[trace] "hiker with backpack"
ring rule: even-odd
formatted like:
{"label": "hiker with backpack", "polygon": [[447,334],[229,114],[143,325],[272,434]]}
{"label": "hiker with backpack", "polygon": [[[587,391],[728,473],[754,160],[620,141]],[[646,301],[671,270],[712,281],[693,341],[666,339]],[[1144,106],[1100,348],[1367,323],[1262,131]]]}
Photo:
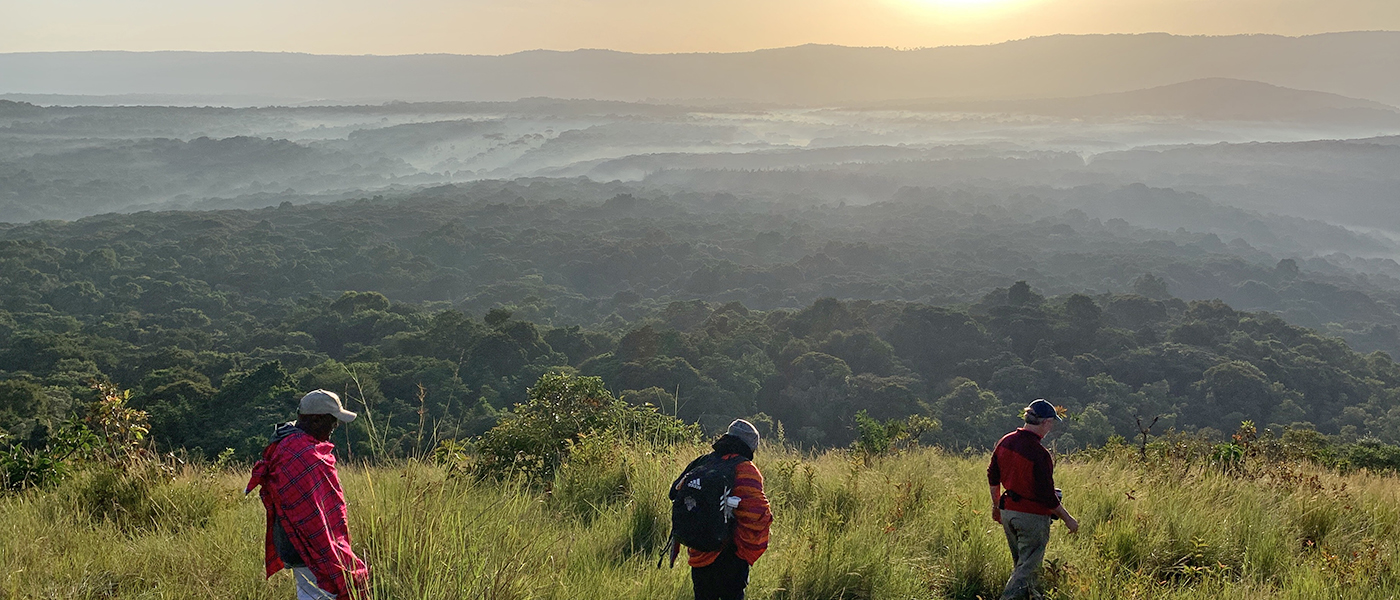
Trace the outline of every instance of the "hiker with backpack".
{"label": "hiker with backpack", "polygon": [[762,475],[752,462],[759,443],[759,433],[751,422],[739,419],[731,423],[726,433],[712,445],[713,451],[692,461],[672,485],[669,494],[672,501],[672,537],[667,546],[673,566],[680,545],[686,546],[696,600],[743,600],[749,577],[749,569],[767,549],[772,518],[768,501],[764,494]]}
{"label": "hiker with backpack", "polygon": [[1041,598],[1036,582],[1049,539],[1052,518],[1062,519],[1071,533],[1078,532],[1079,524],[1061,504],[1059,490],[1054,486],[1052,457],[1042,444],[1043,439],[1061,419],[1056,408],[1044,399],[1037,399],[1023,410],[1024,426],[1002,437],[994,451],[987,472],[992,502],[992,518],[1003,526],[1015,566],[1000,600],[1019,600],[1026,597]]}
{"label": "hiker with backpack", "polygon": [[347,600],[367,597],[368,567],[351,549],[346,502],[335,465],[334,446],[328,439],[339,425],[353,421],[357,413],[345,410],[336,393],[315,389],[300,400],[297,420],[277,427],[260,460],[255,463],[245,494],[260,486],[260,496],[266,510],[265,555],[265,574],[268,578],[284,568],[292,570],[298,600]]}

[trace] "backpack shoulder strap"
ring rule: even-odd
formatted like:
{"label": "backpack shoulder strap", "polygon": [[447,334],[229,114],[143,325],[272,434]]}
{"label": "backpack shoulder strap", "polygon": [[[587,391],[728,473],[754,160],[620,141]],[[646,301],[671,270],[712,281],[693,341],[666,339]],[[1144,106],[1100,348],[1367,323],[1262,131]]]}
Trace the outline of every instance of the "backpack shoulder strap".
{"label": "backpack shoulder strap", "polygon": [[742,455],[735,455],[720,462],[726,467],[724,471],[729,477],[729,483],[732,487],[734,481],[737,477],[737,467],[746,462],[750,462],[752,460]]}

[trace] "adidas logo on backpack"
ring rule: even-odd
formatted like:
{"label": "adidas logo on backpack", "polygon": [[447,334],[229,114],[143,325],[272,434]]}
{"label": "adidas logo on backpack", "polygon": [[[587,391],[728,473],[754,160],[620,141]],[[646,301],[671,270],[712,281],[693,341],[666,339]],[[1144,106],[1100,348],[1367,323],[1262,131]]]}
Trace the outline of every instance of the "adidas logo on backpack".
{"label": "adidas logo on backpack", "polygon": [[675,542],[696,550],[709,552],[721,550],[732,534],[732,507],[726,501],[734,484],[736,465],[749,460],[741,456],[735,456],[726,460],[712,453],[696,459],[676,481],[670,493],[672,504],[672,536]]}

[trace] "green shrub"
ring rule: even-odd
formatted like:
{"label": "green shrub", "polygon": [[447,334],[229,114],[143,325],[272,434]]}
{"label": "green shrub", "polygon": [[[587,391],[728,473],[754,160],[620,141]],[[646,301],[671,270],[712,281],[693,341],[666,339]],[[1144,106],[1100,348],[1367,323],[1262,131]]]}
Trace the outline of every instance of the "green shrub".
{"label": "green shrub", "polygon": [[172,477],[167,467],[155,463],[122,470],[109,465],[97,465],[85,470],[59,490],[62,506],[80,521],[94,525],[106,522],[116,525],[119,530],[129,533],[160,531],[176,532],[193,527],[204,527],[225,506],[232,503],[232,492],[215,488],[212,481],[205,477]]}
{"label": "green shrub", "polygon": [[111,384],[99,383],[92,385],[99,397],[87,407],[86,425],[96,437],[93,447],[97,458],[118,465],[130,464],[149,456],[149,447],[147,436],[150,430],[148,413],[128,406],[132,395],[130,390],[121,390]]}
{"label": "green shrub", "polygon": [[614,398],[598,377],[580,377],[563,373],[546,373],[528,392],[528,401],[515,407],[513,413],[482,436],[477,446],[481,463],[479,467],[484,473],[499,476],[519,471],[533,478],[547,478],[565,461],[570,451],[586,436],[608,434],[627,442],[644,442],[659,445],[698,439],[700,432],[698,427],[660,413],[655,407],[634,406]]}
{"label": "green shrub", "polygon": [[145,526],[145,518],[151,514],[151,481],[148,477],[130,474],[123,470],[104,465],[91,468],[78,477],[66,490],[70,506],[80,517],[91,522],[111,521],[122,526]]}
{"label": "green shrub", "polygon": [[587,520],[627,499],[630,493],[631,469],[615,436],[606,433],[595,435],[583,435],[577,441],[566,440],[567,460],[555,472],[550,498],[552,507],[583,518]]}
{"label": "green shrub", "polygon": [[[0,452],[0,488],[11,491],[20,491],[31,488],[53,486],[72,473],[81,464],[95,460],[117,470],[123,470],[149,457],[146,435],[149,430],[147,413],[129,407],[127,403],[131,396],[130,391],[122,391],[109,384],[93,384],[97,399],[88,406],[86,420],[71,419],[59,426],[42,449],[29,448],[17,443],[11,443]],[[0,433],[0,442],[8,442],[4,433]]]}
{"label": "green shrub", "polygon": [[[76,463],[89,456],[95,447],[99,446],[99,440],[86,425],[76,420],[70,420],[57,429],[42,449],[31,449],[15,442],[0,452],[0,488],[11,491],[22,491],[26,489],[51,487],[66,478],[73,470]],[[4,436],[0,433],[0,441],[5,441]]]}
{"label": "green shrub", "polygon": [[891,419],[883,423],[869,416],[867,410],[861,410],[855,416],[857,438],[853,444],[855,450],[867,456],[877,456],[919,445],[919,439],[927,433],[938,431],[940,426],[937,420],[921,415],[913,415],[903,419]]}
{"label": "green shrub", "polygon": [[816,493],[816,472],[812,465],[796,459],[779,461],[765,473],[765,492],[774,510],[795,511],[804,511],[810,506]]}
{"label": "green shrub", "polygon": [[1376,472],[1395,472],[1400,471],[1400,446],[1385,444],[1377,440],[1363,440],[1363,441],[1341,447],[1337,453],[1340,461],[1339,466],[1344,469],[1366,469]]}
{"label": "green shrub", "polygon": [[38,451],[30,450],[16,443],[0,453],[0,486],[7,490],[18,491],[38,487],[49,487],[63,479],[69,471],[69,467],[62,456],[46,449]]}

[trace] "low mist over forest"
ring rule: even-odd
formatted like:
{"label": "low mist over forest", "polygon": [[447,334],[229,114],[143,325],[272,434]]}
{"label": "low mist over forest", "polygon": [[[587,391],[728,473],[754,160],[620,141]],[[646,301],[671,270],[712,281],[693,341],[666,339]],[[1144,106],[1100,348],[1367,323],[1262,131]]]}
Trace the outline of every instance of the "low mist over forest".
{"label": "low mist over forest", "polygon": [[943,423],[932,439],[947,446],[989,445],[1028,400],[1044,396],[1079,416],[1060,442],[1074,449],[1137,433],[1137,417],[1162,417],[1162,427],[1216,436],[1249,419],[1263,425],[1310,427],[1343,440],[1400,440],[1400,188],[1400,94],[1393,77],[1400,33],[1362,33],[1304,37],[1054,36],[992,46],[911,51],[810,47],[726,55],[630,55],[603,51],[496,56],[332,57],[235,53],[0,54],[0,121],[0,427],[35,445],[89,397],[91,381],[116,382],[151,416],[156,443],[216,454],[227,447],[249,457],[297,388],[341,388],[382,413],[398,454],[421,451],[424,414],[444,436],[474,437],[503,418],[542,374],[559,369],[600,376],[615,393],[711,428],[750,415],[807,446],[849,445],[860,410],[881,421],[927,414]]}

